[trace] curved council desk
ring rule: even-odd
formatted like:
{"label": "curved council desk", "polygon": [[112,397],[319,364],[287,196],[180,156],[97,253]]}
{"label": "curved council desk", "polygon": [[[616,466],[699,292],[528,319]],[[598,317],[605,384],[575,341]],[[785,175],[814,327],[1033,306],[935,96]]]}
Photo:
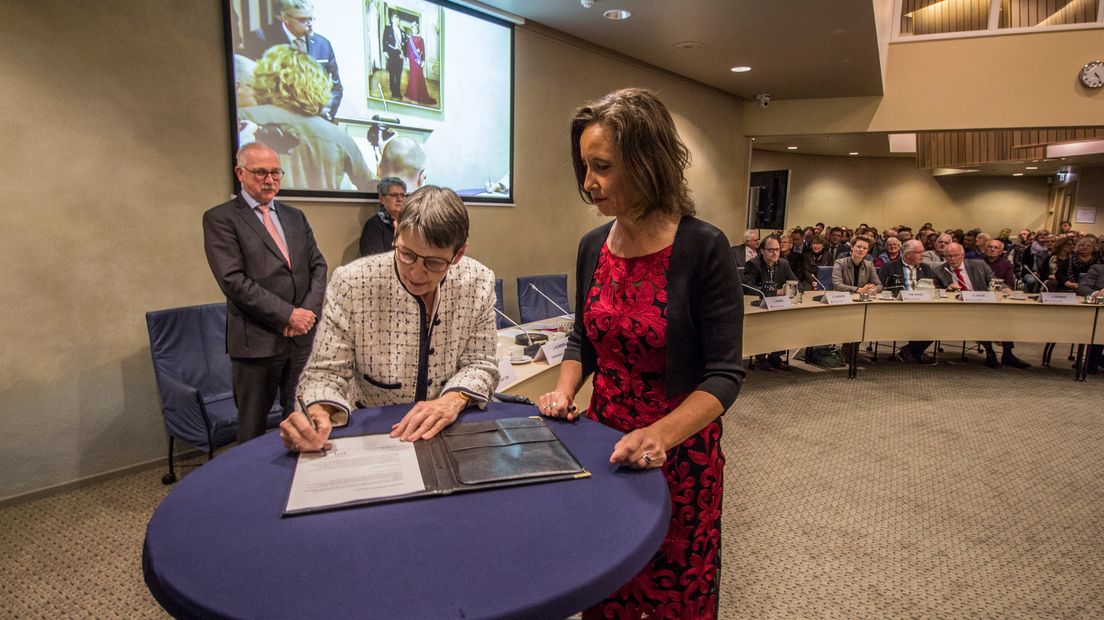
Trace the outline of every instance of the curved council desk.
{"label": "curved council desk", "polygon": [[[1104,339],[1100,316],[1102,307],[1088,304],[1064,305],[1041,304],[1037,301],[1004,299],[994,303],[966,303],[949,296],[927,302],[910,302],[879,300],[829,306],[812,300],[821,292],[805,292],[802,303],[788,309],[764,310],[746,302],[744,325],[744,356],[773,351],[843,342],[929,340],[1011,341],[1020,342],[1101,343]],[[1084,380],[1080,359],[1075,379]]]}
{"label": "curved council desk", "polygon": [[[374,618],[563,618],[600,600],[634,576],[657,550],[669,526],[670,500],[661,470],[620,470],[607,462],[620,433],[584,419],[577,423],[550,421],[551,429],[593,475],[587,479],[521,486],[281,518],[296,457],[286,452],[273,432],[228,451],[181,480],[150,518],[143,551],[143,570],[148,587],[160,604],[176,617],[215,618],[267,617],[272,618],[351,617]],[[387,432],[409,405],[355,411],[348,427],[336,430],[334,436]],[[533,407],[492,403],[487,411],[464,413],[463,422],[534,414]]]}

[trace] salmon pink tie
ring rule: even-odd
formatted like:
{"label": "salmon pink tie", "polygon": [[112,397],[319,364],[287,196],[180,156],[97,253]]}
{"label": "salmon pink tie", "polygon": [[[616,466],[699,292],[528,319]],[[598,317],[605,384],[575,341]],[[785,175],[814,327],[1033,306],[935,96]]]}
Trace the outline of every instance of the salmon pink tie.
{"label": "salmon pink tie", "polygon": [[275,226],[269,214],[270,209],[270,205],[267,204],[257,205],[262,214],[262,218],[264,226],[279,248],[290,268],[291,263],[288,251],[286,246]]}

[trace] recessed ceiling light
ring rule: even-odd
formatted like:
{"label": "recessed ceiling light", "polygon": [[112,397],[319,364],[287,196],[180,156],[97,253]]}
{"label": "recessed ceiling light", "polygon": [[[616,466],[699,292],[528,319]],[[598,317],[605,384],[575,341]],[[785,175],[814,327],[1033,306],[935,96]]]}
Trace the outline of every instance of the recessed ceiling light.
{"label": "recessed ceiling light", "polygon": [[787,149],[790,150],[796,150],[799,148],[796,146],[788,146]]}
{"label": "recessed ceiling light", "polygon": [[857,152],[849,152],[850,157],[851,156],[856,156],[860,154]]}
{"label": "recessed ceiling light", "polygon": [[706,45],[702,42],[698,41],[682,41],[674,44],[675,49],[686,50],[694,50],[703,48]]}
{"label": "recessed ceiling light", "polygon": [[617,9],[605,11],[603,14],[604,17],[611,20],[623,20],[627,19],[631,17],[631,12],[625,10]]}
{"label": "recessed ceiling light", "polygon": [[1029,170],[1037,170],[1038,168],[1038,166],[1028,166],[1024,169]]}
{"label": "recessed ceiling light", "polygon": [[735,66],[731,68],[732,72],[738,73],[742,73],[751,71],[751,66]]}
{"label": "recessed ceiling light", "polygon": [[1017,177],[1022,176],[1025,174],[1021,172],[1017,172],[1019,173],[1013,173],[1012,176]]}

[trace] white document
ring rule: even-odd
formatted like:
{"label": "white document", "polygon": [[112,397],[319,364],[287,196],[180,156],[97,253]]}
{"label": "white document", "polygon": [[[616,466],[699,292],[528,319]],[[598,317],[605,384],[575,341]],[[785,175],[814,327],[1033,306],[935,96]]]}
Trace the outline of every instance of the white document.
{"label": "white document", "polygon": [[824,302],[830,305],[853,303],[852,294],[845,291],[827,291],[824,295]]}
{"label": "white document", "polygon": [[900,293],[900,300],[907,302],[929,302],[933,300],[933,291],[929,290],[902,290]]}
{"label": "white document", "polygon": [[541,346],[534,360],[546,360],[548,364],[553,365],[561,362],[566,350],[568,339],[565,337],[550,341],[546,344]]}
{"label": "white document", "polygon": [[296,466],[285,512],[291,512],[344,504],[361,500],[402,495],[426,490],[413,443],[401,441],[383,434],[331,439],[334,448],[325,453],[301,453]]}
{"label": "white document", "polygon": [[961,291],[961,300],[968,303],[994,303],[999,301],[994,291]]}
{"label": "white document", "polygon": [[1040,296],[1040,301],[1045,304],[1078,304],[1078,298],[1076,294],[1063,292],[1043,292]]}
{"label": "white document", "polygon": [[787,309],[792,307],[792,301],[790,297],[784,295],[778,296],[766,297],[761,307],[767,310]]}

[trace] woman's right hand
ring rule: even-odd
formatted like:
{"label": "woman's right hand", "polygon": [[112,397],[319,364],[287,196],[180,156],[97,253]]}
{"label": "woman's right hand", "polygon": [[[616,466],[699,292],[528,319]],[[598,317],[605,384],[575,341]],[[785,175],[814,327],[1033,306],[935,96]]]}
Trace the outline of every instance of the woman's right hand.
{"label": "woman's right hand", "polygon": [[569,421],[573,421],[578,418],[580,414],[577,407],[574,402],[573,398],[569,396],[562,390],[557,390],[547,393],[541,396],[538,401],[538,408],[541,415],[548,417],[565,419]]}

